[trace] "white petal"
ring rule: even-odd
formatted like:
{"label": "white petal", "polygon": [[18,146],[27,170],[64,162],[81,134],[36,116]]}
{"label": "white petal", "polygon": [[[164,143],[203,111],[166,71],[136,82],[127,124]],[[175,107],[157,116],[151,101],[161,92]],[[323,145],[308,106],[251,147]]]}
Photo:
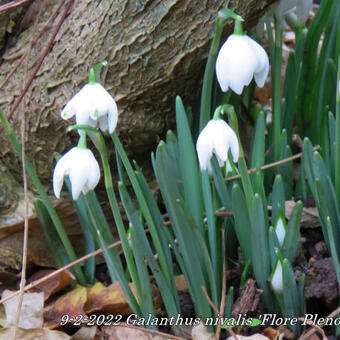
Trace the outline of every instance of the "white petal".
{"label": "white petal", "polygon": [[238,35],[231,35],[223,45],[220,50],[216,62],[216,75],[221,87],[223,91],[229,87],[238,94],[242,94],[243,87],[249,85],[250,82],[254,74],[254,71],[257,65],[257,59],[254,54],[254,50],[248,40],[250,37]]}
{"label": "white petal", "polygon": [[219,162],[220,167],[224,165],[228,158],[229,144],[229,127],[227,123],[223,120],[215,120],[214,123],[214,130],[215,128],[214,135],[214,152]]}
{"label": "white petal", "polygon": [[249,40],[252,45],[252,46],[256,52],[258,64],[254,72],[255,81],[259,87],[263,87],[267,78],[269,71],[269,59],[267,54],[263,47],[254,40],[250,38],[249,39]]}
{"label": "white petal", "polygon": [[210,127],[212,121],[209,121],[208,123],[201,132],[198,137],[196,145],[196,148],[199,160],[200,167],[202,171],[207,170],[210,160],[212,156],[212,152],[213,146],[212,137],[210,134],[210,130],[209,125]]}
{"label": "white petal", "polygon": [[69,174],[69,169],[70,161],[72,158],[72,150],[76,148],[72,148],[71,150],[60,158],[59,159],[56,164],[53,175],[53,189],[54,193],[57,198],[60,198],[60,193],[63,185],[63,181],[64,177],[65,176]]}
{"label": "white petal", "polygon": [[90,150],[87,151],[91,152],[89,154],[89,166],[88,175],[87,184],[90,190],[93,190],[97,185],[99,181],[100,177],[100,169],[98,163],[95,158],[93,154]]}
{"label": "white petal", "polygon": [[282,272],[282,268],[281,261],[279,260],[276,266],[275,271],[273,277],[272,275],[271,283],[273,290],[277,293],[282,293],[283,291],[283,283]]}
{"label": "white petal", "polygon": [[313,5],[313,0],[298,0],[297,3],[296,8],[296,12],[298,17],[300,21],[304,23],[308,18],[308,17]]}
{"label": "white petal", "polygon": [[53,190],[55,195],[58,199],[60,198],[60,194],[63,184],[63,180],[65,172],[63,167],[59,160],[56,165],[53,174]]}
{"label": "white petal", "polygon": [[77,200],[78,199],[81,192],[82,192],[83,188],[86,183],[87,180],[87,176],[86,171],[77,171],[74,169],[71,170],[69,175],[71,183],[72,198],[73,200]]}
{"label": "white petal", "polygon": [[236,134],[232,128],[228,126],[229,128],[229,138],[228,136],[229,142],[230,150],[233,157],[233,161],[234,163],[238,162],[239,156],[239,146],[238,139]]}
{"label": "white petal", "polygon": [[115,129],[117,125],[118,119],[118,109],[116,104],[114,100],[110,105],[108,113],[108,118],[109,132],[111,135]]}
{"label": "white petal", "polygon": [[107,116],[103,116],[99,118],[99,124],[101,131],[106,132],[108,129],[108,118]]}
{"label": "white petal", "polygon": [[283,221],[281,217],[279,217],[279,218],[276,225],[275,230],[276,235],[278,239],[280,246],[282,247],[284,240],[286,232]]}
{"label": "white petal", "polygon": [[72,100],[66,104],[64,108],[61,112],[61,115],[62,119],[66,120],[72,118],[75,114],[76,113],[73,106]]}

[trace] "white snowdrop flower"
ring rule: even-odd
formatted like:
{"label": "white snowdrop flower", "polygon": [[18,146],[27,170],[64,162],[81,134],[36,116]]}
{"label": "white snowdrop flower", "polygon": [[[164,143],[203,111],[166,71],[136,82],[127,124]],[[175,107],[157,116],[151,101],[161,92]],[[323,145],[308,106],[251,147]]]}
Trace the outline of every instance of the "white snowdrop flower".
{"label": "white snowdrop flower", "polygon": [[295,8],[296,6],[296,13],[298,17],[301,22],[305,22],[308,18],[310,10],[312,9],[313,1],[314,0],[280,0],[272,5],[273,10],[275,15],[279,20],[283,20],[283,16],[289,11]]}
{"label": "white snowdrop flower", "polygon": [[99,181],[100,177],[100,171],[99,166],[91,150],[84,148],[74,147],[59,159],[55,167],[53,175],[53,187],[54,193],[57,198],[60,198],[60,194],[63,184],[64,175],[70,177],[72,196],[73,200],[77,200],[81,192],[86,195],[91,190],[95,188]]}
{"label": "white snowdrop flower", "polygon": [[297,2],[296,9],[296,13],[300,21],[304,23],[308,19],[309,15],[310,12],[313,6],[313,0],[298,0]]}
{"label": "white snowdrop flower", "polygon": [[254,76],[254,78],[259,87],[263,87],[269,71],[269,61],[267,53],[261,45],[247,35],[236,34],[232,34],[222,46],[218,54],[216,62],[216,76],[223,92],[226,92],[230,88],[239,95],[242,93],[244,86],[248,86]]}
{"label": "white snowdrop flower", "polygon": [[282,247],[284,240],[286,232],[285,222],[283,220],[281,216],[280,216],[277,221],[275,227],[275,232],[280,245]]}
{"label": "white snowdrop flower", "polygon": [[81,90],[77,92],[65,106],[61,113],[61,117],[64,119],[68,119],[76,115],[76,124],[81,125],[89,125],[95,128],[99,122],[100,129],[104,132],[109,131],[110,134],[115,130],[118,119],[118,111],[117,106],[113,98],[100,83],[88,83]]}
{"label": "white snowdrop flower", "polygon": [[221,168],[228,159],[228,152],[230,148],[233,157],[233,161],[237,163],[239,156],[239,149],[238,138],[233,130],[224,120],[220,119],[213,119],[208,122],[199,135],[196,145],[197,152],[199,160],[200,167],[202,171],[208,170],[211,174],[211,168],[210,161],[214,153]]}
{"label": "white snowdrop flower", "polygon": [[278,259],[274,272],[274,273],[271,278],[271,285],[274,292],[280,294],[283,292],[283,283],[282,268],[281,261],[282,260]]}

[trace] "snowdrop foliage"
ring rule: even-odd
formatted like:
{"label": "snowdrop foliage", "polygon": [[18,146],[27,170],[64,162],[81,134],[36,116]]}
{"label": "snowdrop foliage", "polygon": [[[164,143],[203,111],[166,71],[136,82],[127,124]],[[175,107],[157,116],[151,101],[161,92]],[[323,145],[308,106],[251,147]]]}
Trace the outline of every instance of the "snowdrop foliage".
{"label": "snowdrop foliage", "polygon": [[99,166],[91,150],[84,148],[74,147],[59,159],[55,167],[53,175],[53,187],[54,193],[57,198],[60,198],[60,194],[63,184],[64,177],[69,176],[71,184],[72,194],[73,200],[77,200],[81,192],[86,195],[91,190],[95,188],[99,181],[100,177],[100,171]]}
{"label": "snowdrop foliage", "polygon": [[104,132],[108,131],[110,134],[114,131],[116,127],[118,119],[118,111],[116,103],[112,97],[100,83],[88,83],[81,90],[77,92],[65,106],[61,113],[61,117],[64,119],[68,119],[76,115],[76,123],[79,125],[89,125],[95,128],[99,122],[100,129]]}
{"label": "snowdrop foliage", "polygon": [[238,138],[233,130],[224,120],[220,119],[214,119],[210,120],[201,132],[197,140],[196,147],[199,160],[200,167],[202,171],[209,170],[207,171],[211,172],[211,168],[210,161],[214,153],[221,168],[228,159],[228,152],[230,148],[233,157],[233,161],[237,163],[239,156],[239,149]]}
{"label": "snowdrop foliage", "polygon": [[222,46],[218,54],[216,62],[216,76],[223,92],[226,92],[230,88],[239,95],[242,93],[244,86],[248,86],[254,76],[254,78],[259,87],[263,87],[269,71],[269,60],[267,54],[261,45],[247,35],[236,34],[232,34]]}

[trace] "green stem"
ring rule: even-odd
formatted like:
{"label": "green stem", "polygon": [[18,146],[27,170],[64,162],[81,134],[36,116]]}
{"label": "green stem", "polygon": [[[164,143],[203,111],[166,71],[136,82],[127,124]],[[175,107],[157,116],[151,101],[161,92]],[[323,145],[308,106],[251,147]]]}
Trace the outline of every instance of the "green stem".
{"label": "green stem", "polygon": [[145,201],[144,196],[137,179],[134,171],[130,163],[122,145],[115,131],[110,135],[115,145],[117,151],[123,163],[131,183],[135,192],[142,211],[149,228],[156,250],[159,256],[159,260],[160,266],[165,277],[169,287],[172,287],[172,282],[170,274],[168,269],[166,260],[164,252],[158,235],[156,226],[155,225],[149,209]]}
{"label": "green stem", "polygon": [[222,33],[225,21],[225,19],[218,17],[215,24],[213,40],[211,45],[207,62],[204,75],[201,97],[200,118],[200,132],[209,120],[211,112],[212,90],[214,75],[216,59]]}
{"label": "green stem", "polygon": [[[26,156],[25,162],[27,171],[29,175],[37,189],[42,200],[54,224],[60,238],[63,244],[68,255],[70,261],[74,261],[77,260],[77,257],[70,241],[60,220],[58,215],[55,210],[48,196],[33,167],[30,162]],[[19,156],[22,160],[21,153],[21,146],[1,109],[0,110],[0,119],[5,131]],[[81,268],[79,264],[73,266],[74,272],[80,284],[85,284],[86,280]]]}
{"label": "green stem", "polygon": [[238,138],[239,146],[239,154],[238,165],[245,194],[249,215],[252,216],[252,211],[253,199],[254,195],[247,166],[245,160],[244,153],[240,137],[238,126],[238,122],[237,118],[236,113],[233,106],[229,105],[226,111],[228,115],[230,125],[235,132]]}
{"label": "green stem", "polygon": [[102,67],[107,65],[107,62],[105,61],[103,61],[99,63],[92,68],[90,69],[89,78],[89,84],[94,84],[98,83],[99,73],[99,72]]}
{"label": "green stem", "polygon": [[234,33],[234,35],[243,35],[243,31],[242,24],[241,20],[235,20]]}
{"label": "green stem", "polygon": [[78,143],[78,148],[87,149],[86,135],[86,131],[81,131],[80,136]]}
{"label": "green stem", "polygon": [[105,141],[102,134],[98,131],[99,138],[100,142],[100,153],[103,165],[105,185],[107,192],[111,209],[113,213],[119,235],[127,264],[131,277],[136,289],[137,296],[142,296],[141,283],[138,276],[131,249],[127,239],[127,235],[125,230],[123,221],[120,213],[118,204],[114,190],[113,185],[112,177],[107,154],[107,150],[106,146]]}
{"label": "green stem", "polygon": [[336,127],[335,148],[335,185],[337,201],[339,206],[340,206],[340,55],[338,58],[337,83],[336,86]]}
{"label": "green stem", "polygon": [[280,21],[275,18],[275,45],[274,54],[271,59],[272,59],[272,110],[273,114],[274,136],[274,161],[278,161],[280,156],[280,145],[281,123],[281,76],[282,54],[282,45],[283,33]]}

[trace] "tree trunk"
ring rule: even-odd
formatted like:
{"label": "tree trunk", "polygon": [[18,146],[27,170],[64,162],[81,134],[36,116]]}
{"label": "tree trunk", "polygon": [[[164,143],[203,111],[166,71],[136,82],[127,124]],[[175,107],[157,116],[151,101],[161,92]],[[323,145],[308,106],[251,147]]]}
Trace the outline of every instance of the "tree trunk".
{"label": "tree trunk", "polygon": [[[75,1],[49,52],[23,101],[13,116],[12,123],[18,137],[21,119],[26,113],[26,133],[27,153],[42,180],[50,187],[54,160],[54,151],[62,153],[75,143],[75,133],[68,133],[66,128],[70,123],[62,120],[59,115],[62,108],[76,91],[87,82],[89,68],[101,61],[108,60],[108,66],[102,69],[101,82],[117,101],[120,113],[118,128],[119,134],[128,151],[135,157],[142,154],[149,158],[149,152],[169,128],[174,127],[174,98],[179,94],[187,105],[199,97],[205,62],[209,49],[216,12],[229,2],[229,8],[243,16],[247,25],[253,25],[273,0],[147,0],[133,1],[123,0],[107,1],[81,0]],[[0,215],[18,206],[20,198],[21,168],[20,163],[8,141],[7,137],[3,131],[0,137]],[[16,70],[12,76],[0,89],[0,105],[3,111],[8,114],[21,93],[61,16],[63,6],[53,23],[32,47],[29,57]],[[60,2],[52,0],[36,18],[36,22],[16,37],[16,43],[5,51],[0,68],[0,83],[2,83],[24,53],[29,50],[30,41],[40,32]],[[229,24],[227,32],[233,28]]]}

